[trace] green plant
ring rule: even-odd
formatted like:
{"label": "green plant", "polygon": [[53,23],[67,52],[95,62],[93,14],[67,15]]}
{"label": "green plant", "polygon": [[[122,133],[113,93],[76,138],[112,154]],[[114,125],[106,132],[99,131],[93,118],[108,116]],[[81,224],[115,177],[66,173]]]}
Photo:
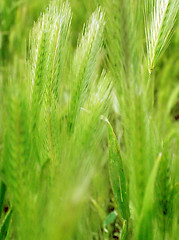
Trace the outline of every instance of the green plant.
{"label": "green plant", "polygon": [[[0,69],[0,90],[2,103],[0,107],[0,172],[0,239],[20,239],[25,240],[54,239],[85,239],[158,240],[177,239],[178,219],[178,147],[179,142],[177,117],[178,113],[178,68],[177,47],[179,32],[177,17],[179,0],[135,0],[106,0],[80,1],[72,0],[68,2],[53,0],[37,20],[38,13],[43,11],[39,1],[22,1],[1,1],[0,6],[0,14],[4,17],[0,27]],[[76,45],[78,31],[88,16],[89,20],[84,26]],[[23,31],[25,19],[28,19],[27,30]],[[26,52],[24,40],[29,35],[29,39],[26,43]],[[19,20],[24,10],[23,21]],[[36,21],[29,34],[34,19]],[[8,12],[13,13],[8,19]],[[76,14],[80,8],[80,15]],[[50,1],[45,1],[46,6]]]}

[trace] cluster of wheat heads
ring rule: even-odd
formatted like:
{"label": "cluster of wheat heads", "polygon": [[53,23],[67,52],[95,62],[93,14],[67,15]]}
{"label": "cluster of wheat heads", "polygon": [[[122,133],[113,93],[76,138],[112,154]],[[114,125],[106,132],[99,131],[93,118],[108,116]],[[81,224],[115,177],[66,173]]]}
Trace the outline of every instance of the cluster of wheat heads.
{"label": "cluster of wheat heads", "polygon": [[[24,76],[19,81],[10,81],[8,87],[3,95],[3,145],[1,153],[0,192],[0,239],[20,239],[24,240],[55,239],[116,239],[126,240],[133,239],[144,240],[177,239],[178,218],[177,213],[177,196],[176,169],[177,161],[176,150],[172,148],[173,142],[179,142],[175,132],[177,128],[170,118],[171,108],[175,104],[178,94],[178,86],[172,93],[169,99],[165,113],[165,118],[159,115],[164,88],[157,87],[158,100],[156,104],[155,68],[172,35],[179,4],[179,0],[109,0],[100,1],[105,13],[99,8],[94,12],[85,26],[73,53],[70,42],[72,14],[69,4],[53,1],[35,24],[31,32]],[[108,125],[109,171],[109,178],[114,197],[113,210],[107,210],[100,199],[108,187],[104,179],[96,175],[105,161],[105,150],[100,146],[103,138],[105,142],[105,125]],[[99,65],[103,47],[106,52],[106,63],[104,67],[109,73],[101,69]],[[113,108],[110,112],[111,120],[114,124],[110,124],[106,117],[110,103],[110,95],[113,102]],[[99,219],[88,209],[90,204],[94,206],[95,210],[100,217]],[[96,192],[98,187],[99,195],[97,200],[90,196],[91,192]],[[8,204],[8,212],[4,214],[3,207]],[[167,124],[168,130],[161,127],[161,123]],[[111,91],[111,81],[113,81],[113,91]],[[100,186],[92,188],[93,183]],[[120,225],[116,228],[116,222]]]}
{"label": "cluster of wheat heads", "polygon": [[[102,12],[99,8],[93,13],[88,23],[85,25],[73,57],[71,52],[69,43],[71,19],[71,10],[68,3],[56,4],[52,3],[35,24],[30,34],[29,53],[24,79],[9,86],[6,93],[3,123],[4,133],[1,167],[1,197],[4,198],[6,191],[6,186],[9,202],[9,217],[5,217],[1,227],[1,239],[68,239],[72,239],[76,231],[77,224],[87,197],[87,190],[99,162],[102,150],[100,144],[105,124],[100,117],[106,113],[110,89],[108,77],[104,72],[98,75],[98,61],[101,50],[104,25],[104,17]],[[3,198],[1,204],[1,211],[3,206]]]}

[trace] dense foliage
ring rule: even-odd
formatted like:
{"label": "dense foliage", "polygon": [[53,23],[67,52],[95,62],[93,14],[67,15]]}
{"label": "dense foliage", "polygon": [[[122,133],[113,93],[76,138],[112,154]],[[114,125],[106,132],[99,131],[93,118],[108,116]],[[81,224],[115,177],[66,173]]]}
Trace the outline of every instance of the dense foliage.
{"label": "dense foliage", "polygon": [[177,17],[179,5],[179,0],[80,0],[61,1],[57,0],[1,0],[0,5],[0,164],[0,240],[31,240],[113,239],[126,240],[177,240],[179,225],[178,173],[179,147],[179,62],[178,58],[179,26]]}

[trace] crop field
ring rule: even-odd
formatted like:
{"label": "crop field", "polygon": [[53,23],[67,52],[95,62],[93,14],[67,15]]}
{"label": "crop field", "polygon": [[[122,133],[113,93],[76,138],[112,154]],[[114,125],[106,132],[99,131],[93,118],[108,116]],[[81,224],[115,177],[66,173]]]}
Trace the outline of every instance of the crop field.
{"label": "crop field", "polygon": [[0,0],[0,240],[169,240],[178,240],[179,232],[179,21],[178,16],[179,0],[5,0]]}

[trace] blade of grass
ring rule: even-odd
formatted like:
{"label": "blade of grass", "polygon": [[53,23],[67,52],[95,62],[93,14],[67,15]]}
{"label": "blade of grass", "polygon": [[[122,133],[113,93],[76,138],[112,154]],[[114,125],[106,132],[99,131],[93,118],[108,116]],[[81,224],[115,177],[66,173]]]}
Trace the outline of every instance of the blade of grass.
{"label": "blade of grass", "polygon": [[[138,222],[136,225],[136,232],[135,239],[140,240],[144,240],[149,239],[147,240],[153,239],[153,225],[152,227],[153,221],[153,212],[154,200],[153,202],[154,196],[154,188],[157,174],[158,170],[161,160],[162,154],[159,154],[149,178],[147,183],[143,201],[143,204],[140,217]],[[148,231],[150,228],[150,232]]]}
{"label": "blade of grass", "polygon": [[128,220],[129,218],[129,202],[127,190],[127,185],[124,171],[122,159],[116,136],[115,135],[113,131],[112,127],[109,122],[108,125],[108,134],[109,154],[109,173],[111,185],[115,199],[118,205],[119,211],[123,219]]}
{"label": "blade of grass", "polygon": [[5,240],[6,238],[6,237],[8,230],[11,219],[12,214],[12,210],[9,210],[4,219],[0,227],[0,238],[1,240]]}
{"label": "blade of grass", "polygon": [[4,202],[6,191],[6,185],[2,182],[1,181],[0,192],[0,217],[1,219],[2,210],[3,212]]}

